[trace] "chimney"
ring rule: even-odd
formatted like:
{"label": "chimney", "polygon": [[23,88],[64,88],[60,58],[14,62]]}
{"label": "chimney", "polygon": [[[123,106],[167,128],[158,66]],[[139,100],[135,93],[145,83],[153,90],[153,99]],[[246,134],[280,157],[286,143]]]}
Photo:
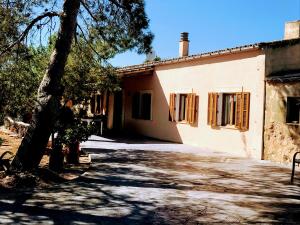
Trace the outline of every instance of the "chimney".
{"label": "chimney", "polygon": [[285,29],[284,40],[294,39],[296,38],[300,38],[300,20],[296,21],[286,22],[285,25]]}
{"label": "chimney", "polygon": [[189,45],[188,34],[187,32],[183,32],[182,31],[181,36],[179,47],[179,57],[181,57],[188,56],[189,54]]}

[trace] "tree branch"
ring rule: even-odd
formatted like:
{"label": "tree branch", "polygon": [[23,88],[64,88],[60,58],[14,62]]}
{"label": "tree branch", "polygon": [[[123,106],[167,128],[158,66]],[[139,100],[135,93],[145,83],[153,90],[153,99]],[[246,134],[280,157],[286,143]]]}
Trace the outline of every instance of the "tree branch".
{"label": "tree branch", "polygon": [[12,43],[2,51],[1,50],[0,57],[4,55],[5,53],[9,51],[15,46],[24,40],[26,36],[27,36],[29,32],[36,23],[45,18],[48,17],[50,18],[56,16],[60,16],[60,14],[56,12],[47,12],[45,13],[40,15],[33,19],[23,32],[16,41]]}
{"label": "tree branch", "polygon": [[83,39],[84,39],[93,52],[101,59],[101,56],[100,55],[96,50],[89,42],[87,38],[85,36],[83,30],[78,23],[77,26],[78,27],[82,34]]}
{"label": "tree branch", "polygon": [[98,21],[96,17],[95,17],[91,11],[85,3],[84,1],[80,0],[81,3],[85,9],[92,18],[93,20]]}
{"label": "tree branch", "polygon": [[108,0],[119,8],[122,8],[123,10],[127,10],[126,7],[123,7],[125,6],[121,4],[115,0]]}

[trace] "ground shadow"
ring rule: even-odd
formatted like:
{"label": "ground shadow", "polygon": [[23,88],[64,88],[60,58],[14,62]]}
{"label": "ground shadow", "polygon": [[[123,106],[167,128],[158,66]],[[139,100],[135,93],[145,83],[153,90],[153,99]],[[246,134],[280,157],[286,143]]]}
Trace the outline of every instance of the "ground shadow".
{"label": "ground shadow", "polygon": [[[240,223],[284,223],[295,224],[300,223],[299,213],[300,209],[300,195],[299,182],[295,185],[289,185],[290,170],[270,163],[262,163],[242,158],[225,156],[213,153],[208,155],[167,151],[133,150],[127,149],[111,150],[93,149],[93,153],[99,156],[94,159],[93,164],[86,174],[75,181],[61,184],[45,189],[35,188],[22,202],[22,193],[0,193],[0,219],[6,223],[21,223],[32,222],[62,224],[72,224],[76,223],[87,224],[177,224]],[[18,200],[21,203],[15,204]]]}

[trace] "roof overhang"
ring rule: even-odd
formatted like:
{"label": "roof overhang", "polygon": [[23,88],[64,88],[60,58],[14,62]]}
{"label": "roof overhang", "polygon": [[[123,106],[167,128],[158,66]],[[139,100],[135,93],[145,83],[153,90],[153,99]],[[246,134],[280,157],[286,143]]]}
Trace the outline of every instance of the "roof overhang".
{"label": "roof overhang", "polygon": [[300,71],[298,72],[292,72],[279,74],[272,76],[267,77],[266,80],[267,82],[274,83],[279,83],[296,82],[300,82]]}
{"label": "roof overhang", "polygon": [[144,75],[152,75],[154,70],[154,65],[145,65],[143,66],[136,66],[128,67],[117,69],[117,72],[120,77],[130,77]]}

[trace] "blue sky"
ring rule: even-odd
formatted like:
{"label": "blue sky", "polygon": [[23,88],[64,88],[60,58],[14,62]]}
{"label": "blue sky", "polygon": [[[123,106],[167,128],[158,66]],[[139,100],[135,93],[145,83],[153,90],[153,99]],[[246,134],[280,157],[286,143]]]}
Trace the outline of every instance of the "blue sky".
{"label": "blue sky", "polygon": [[[146,12],[150,20],[150,28],[155,36],[153,47],[157,55],[163,58],[172,58],[178,56],[178,45],[181,32],[189,32],[190,46],[190,54],[194,54],[258,42],[278,40],[283,39],[284,29],[284,23],[287,21],[300,20],[300,0],[145,0],[146,4]],[[139,55],[134,52],[126,52],[115,57],[111,62],[114,66],[124,66],[142,63],[145,59],[145,55]]]}

